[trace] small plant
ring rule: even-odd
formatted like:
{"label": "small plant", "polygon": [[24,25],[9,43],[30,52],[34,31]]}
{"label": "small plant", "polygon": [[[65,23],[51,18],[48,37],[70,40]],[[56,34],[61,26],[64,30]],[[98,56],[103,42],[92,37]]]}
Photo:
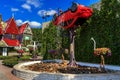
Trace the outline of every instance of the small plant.
{"label": "small plant", "polygon": [[25,55],[21,57],[17,60],[22,61],[26,61],[30,60],[30,56]]}
{"label": "small plant", "polygon": [[12,59],[7,59],[3,60],[3,62],[2,63],[7,66],[9,67],[13,67],[14,65],[18,64],[18,59],[16,58],[10,58]]}
{"label": "small plant", "polygon": [[48,51],[48,52],[53,59],[55,59],[57,55],[58,55],[57,50],[52,49]]}
{"label": "small plant", "polygon": [[23,49],[19,49],[18,51],[17,49],[17,53],[20,55],[17,57],[21,57],[23,55],[24,51]]}
{"label": "small plant", "polygon": [[21,57],[25,51],[24,51],[22,47],[15,47],[14,49],[16,50],[19,55],[18,57]]}
{"label": "small plant", "polygon": [[12,56],[0,56],[0,60],[10,59],[14,57]]}
{"label": "small plant", "polygon": [[30,54],[32,54],[32,59],[35,60],[37,59],[38,54],[38,50],[37,46],[31,45],[27,45],[27,47],[29,50]]}

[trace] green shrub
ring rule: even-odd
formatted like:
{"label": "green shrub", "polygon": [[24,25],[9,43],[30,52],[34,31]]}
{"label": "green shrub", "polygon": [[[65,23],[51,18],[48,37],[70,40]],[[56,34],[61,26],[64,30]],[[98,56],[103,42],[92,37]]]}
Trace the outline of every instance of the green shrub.
{"label": "green shrub", "polygon": [[2,63],[7,66],[9,67],[13,67],[14,65],[18,64],[18,58],[13,58],[11,59],[7,59],[3,60],[3,62]]}
{"label": "green shrub", "polygon": [[15,57],[16,56],[0,56],[0,60],[11,59]]}
{"label": "green shrub", "polygon": [[30,56],[25,55],[21,57],[17,60],[22,61],[26,61],[30,60],[31,56]]}

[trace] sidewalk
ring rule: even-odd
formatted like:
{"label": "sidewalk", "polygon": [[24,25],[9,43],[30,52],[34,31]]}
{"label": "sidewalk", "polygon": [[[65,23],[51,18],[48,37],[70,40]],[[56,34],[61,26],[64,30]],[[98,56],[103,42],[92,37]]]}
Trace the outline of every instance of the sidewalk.
{"label": "sidewalk", "polygon": [[7,67],[3,65],[2,66],[2,61],[0,59],[0,80],[23,80],[21,79],[20,79],[15,76],[10,72],[12,72],[12,68]]}

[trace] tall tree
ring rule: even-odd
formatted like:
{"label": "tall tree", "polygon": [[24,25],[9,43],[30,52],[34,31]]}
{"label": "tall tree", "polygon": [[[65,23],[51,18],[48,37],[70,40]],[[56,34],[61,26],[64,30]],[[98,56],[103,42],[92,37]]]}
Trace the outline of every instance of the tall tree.
{"label": "tall tree", "polygon": [[40,52],[41,51],[41,47],[42,37],[42,29],[40,28],[41,29],[32,28],[33,36],[33,41],[36,41],[38,46],[38,51]]}

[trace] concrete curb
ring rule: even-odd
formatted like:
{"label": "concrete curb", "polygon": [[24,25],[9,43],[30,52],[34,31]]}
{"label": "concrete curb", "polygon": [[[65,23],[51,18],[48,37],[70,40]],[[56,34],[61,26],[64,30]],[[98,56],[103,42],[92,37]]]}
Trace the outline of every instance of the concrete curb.
{"label": "concrete curb", "polygon": [[37,72],[28,70],[24,70],[22,66],[28,65],[36,63],[40,63],[42,61],[31,61],[33,62],[28,62],[22,63],[15,65],[13,70],[13,74],[20,78],[24,79],[25,80],[120,80],[120,72],[113,73],[101,74],[69,74],[55,73],[50,73],[44,72],[40,73],[42,72]]}

